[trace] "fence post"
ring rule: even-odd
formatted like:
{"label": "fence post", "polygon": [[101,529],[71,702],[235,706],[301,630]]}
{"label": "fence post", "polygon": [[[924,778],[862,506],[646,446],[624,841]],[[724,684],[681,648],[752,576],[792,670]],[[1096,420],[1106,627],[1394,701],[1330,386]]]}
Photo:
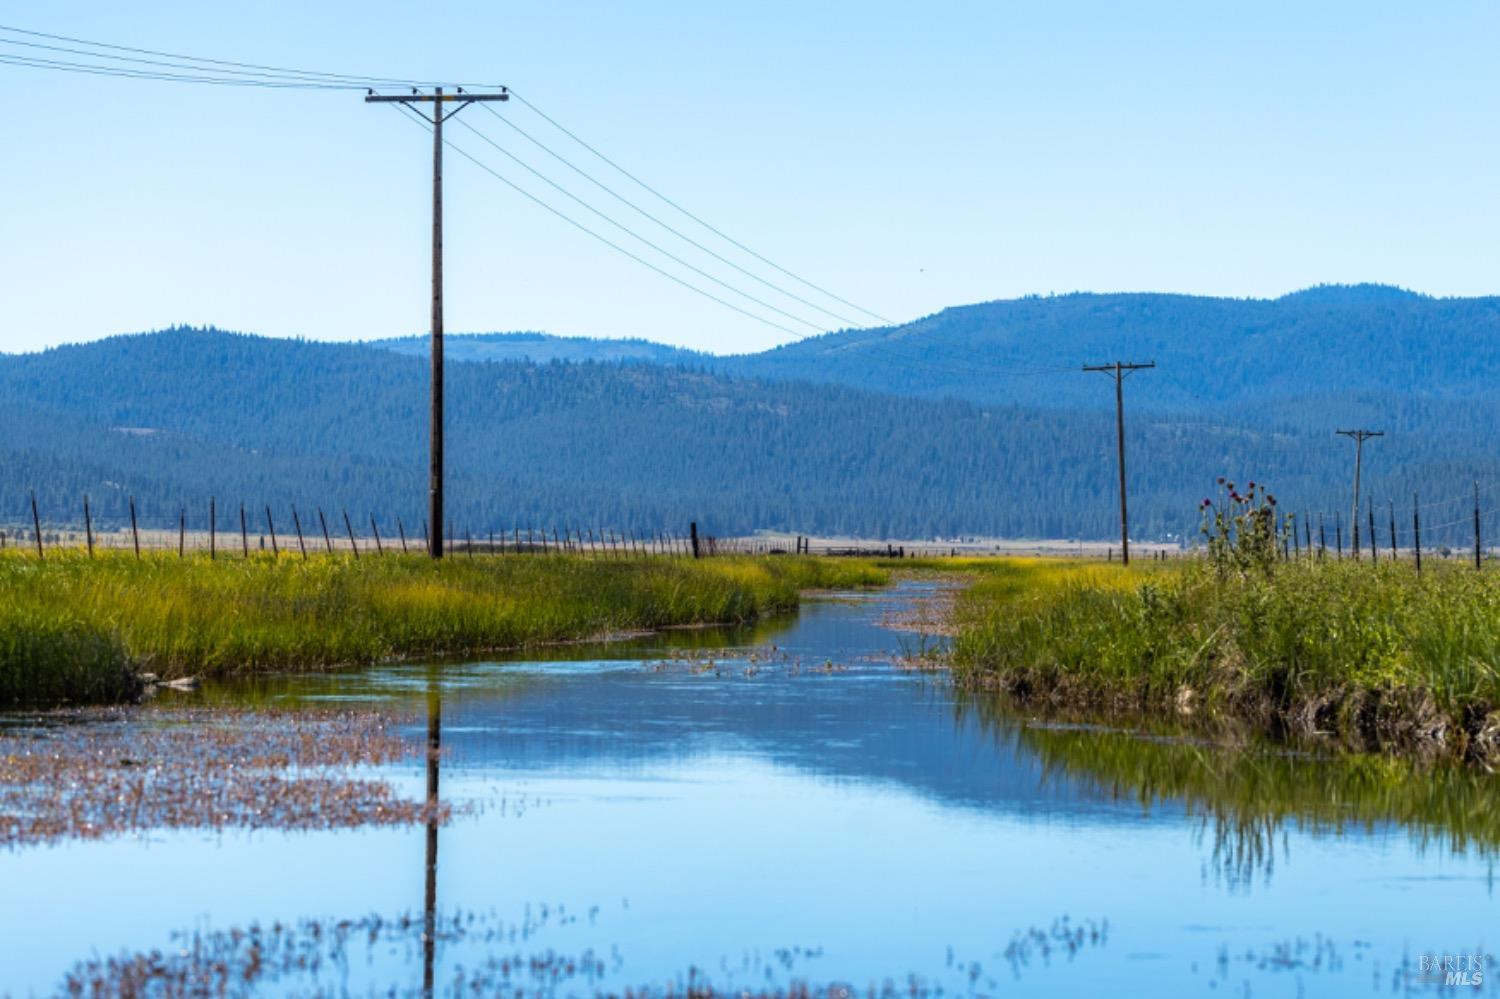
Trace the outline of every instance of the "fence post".
{"label": "fence post", "polygon": [[249,559],[247,520],[244,505],[242,502],[239,507],[239,517],[241,526],[242,540],[242,548],[244,557]]}
{"label": "fence post", "polygon": [[1398,551],[1396,527],[1396,523],[1394,515],[1394,501],[1389,499],[1389,536],[1392,562],[1395,562],[1398,557]]}
{"label": "fence post", "polygon": [[352,530],[352,524],[347,513],[347,509],[343,509],[342,511],[346,526],[346,530],[350,540],[354,558],[359,559],[359,551]]}
{"label": "fence post", "polygon": [[1373,500],[1370,506],[1367,510],[1370,537],[1369,538],[1369,548],[1372,566],[1378,563],[1378,548],[1374,518],[1373,513]]}
{"label": "fence post", "polygon": [[271,508],[267,504],[265,509],[269,535],[271,540],[273,555],[279,556],[279,549],[272,516]]}
{"label": "fence post", "polygon": [[370,513],[370,521],[378,555],[383,555],[383,548],[379,534],[378,529],[373,513]]}
{"label": "fence post", "polygon": [[698,528],[696,522],[690,522],[690,535],[693,559],[700,558],[700,549],[698,532]]}
{"label": "fence post", "polygon": [[135,502],[132,495],[129,499],[129,505],[134,553],[136,558],[140,559],[140,549]]}
{"label": "fence post", "polygon": [[39,518],[38,507],[35,493],[32,489],[30,496],[31,507],[33,515],[35,537],[37,552],[39,559],[44,559],[44,552],[42,535]]}
{"label": "fence post", "polygon": [[185,557],[185,507],[181,507],[179,518],[179,558]]}
{"label": "fence post", "polygon": [[1416,570],[1420,575],[1421,569],[1420,517],[1419,494],[1414,492],[1413,501],[1413,518],[1415,559]]}
{"label": "fence post", "polygon": [[83,495],[83,504],[85,517],[87,550],[90,558],[93,558],[94,550],[90,507],[87,494]]}
{"label": "fence post", "polygon": [[404,531],[404,524],[398,515],[397,520],[398,532],[403,554],[408,552],[407,540]]}
{"label": "fence post", "polygon": [[303,532],[300,523],[300,518],[294,506],[291,509],[300,550],[305,562],[308,557]]}
{"label": "fence post", "polygon": [[1479,488],[1477,479],[1474,484],[1474,557],[1476,570],[1480,570],[1482,566],[1481,559],[1481,534]]}
{"label": "fence post", "polygon": [[328,552],[332,553],[334,550],[331,542],[331,538],[327,526],[325,517],[321,507],[317,507],[317,512],[323,534],[325,538],[325,544]]}

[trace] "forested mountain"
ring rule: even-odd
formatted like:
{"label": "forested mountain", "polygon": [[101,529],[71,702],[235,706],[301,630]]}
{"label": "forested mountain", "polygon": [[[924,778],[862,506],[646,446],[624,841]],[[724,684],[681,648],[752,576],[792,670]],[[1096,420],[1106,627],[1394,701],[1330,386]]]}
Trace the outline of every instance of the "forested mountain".
{"label": "forested mountain", "polygon": [[[1117,528],[1113,414],[1102,410],[912,398],[803,382],[734,378],[699,369],[642,364],[453,362],[449,366],[449,497],[454,527],[477,533],[528,525],[680,530],[690,518],[720,535],[763,528],[910,538],[963,535],[1109,538]],[[209,330],[176,329],[0,358],[0,522],[24,524],[33,488],[49,521],[78,521],[85,492],[104,521],[119,523],[133,494],[147,523],[174,526],[180,505],[201,525],[210,495],[218,497],[224,529],[236,504],[377,513],[385,530],[421,522],[425,493],[427,363],[371,347],[268,339]],[[1423,490],[1431,539],[1466,539],[1471,481],[1500,482],[1487,431],[1500,417],[1495,397],[1409,397],[1395,406],[1383,394],[1324,394],[1284,404],[1274,418],[1251,400],[1185,412],[1136,413],[1129,425],[1133,522],[1142,538],[1192,533],[1196,504],[1219,473],[1268,479],[1289,508],[1328,511],[1346,510],[1350,447],[1331,433],[1335,414],[1382,420],[1393,432],[1367,450],[1366,481],[1374,499],[1403,501]]]}
{"label": "forested mountain", "polygon": [[[1330,391],[1396,400],[1414,395],[1453,399],[1500,397],[1500,298],[1438,299],[1380,285],[1317,287],[1271,300],[1215,298],[1159,294],[1075,294],[992,302],[952,308],[902,326],[830,333],[757,354],[717,357],[662,347],[663,355],[651,357],[638,341],[545,338],[509,342],[507,359],[523,353],[534,360],[633,360],[700,365],[727,375],[813,381],[923,398],[958,398],[979,402],[1110,409],[1114,396],[1100,376],[1080,373],[1082,364],[1154,359],[1160,367],[1130,380],[1131,405],[1158,411],[1206,412],[1249,405],[1274,420],[1287,403],[1314,395],[1330,400],[1325,422],[1345,419]],[[451,356],[478,359],[464,338],[449,338]],[[425,351],[425,342],[409,339],[403,349]]]}

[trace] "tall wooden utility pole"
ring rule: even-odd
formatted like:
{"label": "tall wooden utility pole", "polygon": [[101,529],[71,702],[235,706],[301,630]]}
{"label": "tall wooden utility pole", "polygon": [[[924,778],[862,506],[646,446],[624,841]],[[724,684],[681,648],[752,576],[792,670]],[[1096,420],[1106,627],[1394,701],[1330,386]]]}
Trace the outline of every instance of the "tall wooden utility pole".
{"label": "tall wooden utility pole", "polygon": [[[433,133],[431,353],[431,414],[429,512],[429,553],[434,560],[443,557],[444,498],[444,389],[442,239],[442,123],[473,102],[510,100],[507,90],[489,94],[471,94],[458,87],[454,94],[445,94],[440,86],[430,94],[423,94],[414,89],[411,94],[402,96],[377,95],[370,91],[364,99],[368,103],[431,104]],[[445,111],[444,104],[456,105]]]}
{"label": "tall wooden utility pole", "polygon": [[1359,527],[1360,485],[1362,461],[1362,447],[1366,439],[1383,436],[1384,432],[1359,429],[1361,430],[1337,430],[1336,434],[1352,438],[1356,444],[1356,454],[1352,514],[1351,521],[1353,534],[1352,538],[1354,557],[1358,560],[1360,546]]}
{"label": "tall wooden utility pole", "polygon": [[1122,552],[1122,565],[1129,565],[1128,517],[1126,483],[1125,443],[1123,412],[1123,379],[1136,370],[1156,368],[1155,362],[1131,363],[1117,361],[1111,364],[1084,366],[1082,371],[1111,373],[1115,379],[1117,418],[1117,440],[1119,475],[1119,488]]}

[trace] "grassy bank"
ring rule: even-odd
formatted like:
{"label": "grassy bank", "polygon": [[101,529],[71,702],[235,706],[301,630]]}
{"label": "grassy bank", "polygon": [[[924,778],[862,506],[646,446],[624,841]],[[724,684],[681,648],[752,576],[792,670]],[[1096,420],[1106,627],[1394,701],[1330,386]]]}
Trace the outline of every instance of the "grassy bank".
{"label": "grassy bank", "polygon": [[118,701],[137,691],[141,670],[167,677],[313,668],[372,662],[399,656],[462,654],[673,625],[745,621],[796,607],[800,589],[880,584],[886,575],[868,563],[790,557],[616,560],[560,556],[452,558],[436,564],[419,555],[373,558],[273,556],[213,561],[201,556],[105,554],[49,553],[45,562],[13,551],[0,556],[0,706]]}
{"label": "grassy bank", "polygon": [[1003,688],[1023,701],[1095,709],[1241,720],[1277,734],[1336,739],[1353,748],[1440,749],[1477,759],[1500,759],[1500,575],[1431,563],[1420,576],[1406,564],[1330,561],[1277,564],[1269,572],[1221,573],[1202,561],[1131,568],[1036,560],[1000,561],[960,600],[954,658],[957,674],[968,684]]}

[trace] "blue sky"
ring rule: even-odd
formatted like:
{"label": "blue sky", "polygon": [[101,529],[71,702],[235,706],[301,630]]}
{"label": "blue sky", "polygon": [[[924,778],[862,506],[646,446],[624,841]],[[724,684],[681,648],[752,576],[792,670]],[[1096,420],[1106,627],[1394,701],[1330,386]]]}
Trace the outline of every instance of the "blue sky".
{"label": "blue sky", "polygon": [[[1385,281],[1444,296],[1497,292],[1500,6],[1492,3],[859,3],[345,3],[142,3],[0,3],[0,24],[211,57],[351,73],[505,83],[654,186],[783,266],[875,312],[902,321],[954,304],[1033,293],[1135,289],[1267,297],[1319,282]],[[0,351],[17,351],[182,322],[317,339],[364,339],[426,330],[430,140],[394,112],[345,93],[248,90],[90,77],[0,65],[0,109],[7,127],[0,183]],[[639,336],[719,352],[760,349],[792,337],[708,302],[590,240],[450,153],[447,174],[447,323],[450,331],[539,329],[568,334]],[[645,235],[653,227],[528,148],[474,107],[464,118]],[[514,103],[502,112],[626,194],[630,185]],[[653,237],[732,285],[775,295],[656,230]],[[459,128],[451,136],[527,187],[545,191]],[[827,318],[779,297],[788,311]]]}

